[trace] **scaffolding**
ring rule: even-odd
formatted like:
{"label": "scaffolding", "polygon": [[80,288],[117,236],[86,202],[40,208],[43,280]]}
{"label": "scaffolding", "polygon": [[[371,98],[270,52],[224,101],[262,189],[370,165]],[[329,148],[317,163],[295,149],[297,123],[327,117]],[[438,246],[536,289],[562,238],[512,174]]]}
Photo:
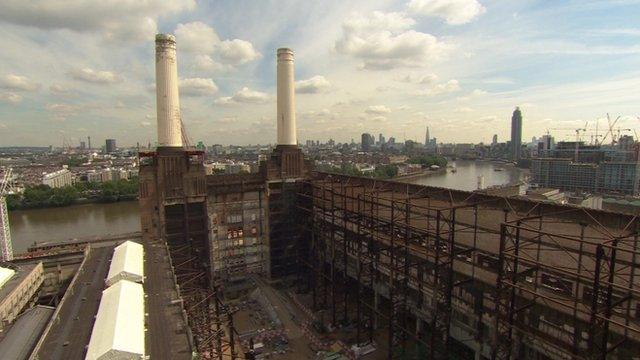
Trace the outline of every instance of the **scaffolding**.
{"label": "scaffolding", "polygon": [[[299,208],[307,217],[302,224],[310,247],[299,254],[315,311],[324,309],[332,326],[355,324],[355,343],[360,346],[384,338],[388,358],[450,358],[458,350],[459,334],[464,333],[480,353],[497,358],[517,358],[535,353],[553,357],[576,357],[587,354],[601,358],[614,351],[623,355],[638,331],[637,288],[637,218],[624,215],[625,224],[610,215],[585,210],[473,193],[331,174],[316,174],[315,178],[304,183],[298,195]],[[558,313],[563,313],[569,324],[555,325],[573,332],[571,341],[564,341],[550,324]],[[579,291],[567,291],[567,279],[578,284]],[[606,218],[607,224],[599,223],[599,218]],[[579,329],[588,329],[586,336]]]}

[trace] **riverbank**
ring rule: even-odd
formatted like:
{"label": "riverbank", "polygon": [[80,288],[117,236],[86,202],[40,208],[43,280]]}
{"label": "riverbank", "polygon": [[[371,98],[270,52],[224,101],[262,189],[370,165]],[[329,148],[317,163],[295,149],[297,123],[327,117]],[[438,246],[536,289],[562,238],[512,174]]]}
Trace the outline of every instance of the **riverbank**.
{"label": "riverbank", "polygon": [[389,180],[404,182],[407,182],[415,179],[439,174],[446,173],[447,169],[448,168],[439,168],[441,169],[434,170],[426,169],[421,171],[421,172],[404,175],[397,176]]}

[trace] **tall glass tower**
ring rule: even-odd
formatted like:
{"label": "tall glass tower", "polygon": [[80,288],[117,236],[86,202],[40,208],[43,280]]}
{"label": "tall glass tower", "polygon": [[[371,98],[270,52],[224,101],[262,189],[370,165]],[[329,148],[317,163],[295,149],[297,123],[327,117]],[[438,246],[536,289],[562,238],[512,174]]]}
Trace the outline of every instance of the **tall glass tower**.
{"label": "tall glass tower", "polygon": [[522,136],[522,115],[518,106],[513,113],[511,121],[511,157],[513,161],[517,161],[521,158]]}

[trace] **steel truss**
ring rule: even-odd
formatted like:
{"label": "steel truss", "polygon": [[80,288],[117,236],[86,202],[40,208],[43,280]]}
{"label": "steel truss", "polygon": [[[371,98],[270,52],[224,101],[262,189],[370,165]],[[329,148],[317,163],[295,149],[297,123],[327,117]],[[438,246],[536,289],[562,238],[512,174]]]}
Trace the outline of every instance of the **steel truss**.
{"label": "steel truss", "polygon": [[[619,231],[614,232],[596,222],[595,226],[584,223],[573,225],[580,228],[576,235],[552,232],[547,229],[561,223],[539,215],[524,218],[502,224],[500,247],[500,263],[497,285],[497,309],[494,357],[498,359],[509,359],[523,355],[521,344],[525,343],[550,357],[580,359],[605,359],[618,349],[617,356],[624,358],[637,352],[637,346],[627,342],[640,336],[640,324],[637,306],[640,302],[640,289],[638,285],[638,264],[640,253],[638,246],[638,223],[635,217]],[[555,332],[555,336],[550,336],[544,307],[551,307],[557,310],[556,316],[569,318],[571,325]],[[631,348],[623,349],[625,344]]]}
{"label": "steel truss", "polygon": [[[356,183],[325,181],[311,181],[298,197],[311,200],[312,207],[300,207],[311,216],[311,252],[306,265],[311,268],[311,284],[314,308],[329,308],[332,324],[338,324],[338,316],[342,314],[341,323],[356,322],[356,342],[361,345],[373,341],[374,331],[380,318],[386,321],[389,359],[404,356],[410,352],[409,343],[416,346],[416,354],[421,351],[430,358],[448,358],[452,290],[471,285],[474,279],[454,275],[452,267],[456,258],[473,256],[477,239],[477,204],[467,204],[440,206],[431,205],[428,196],[399,194],[383,186],[366,187]],[[429,320],[425,331],[410,329],[408,320],[412,312],[421,312]],[[458,210],[471,213],[471,225],[465,225],[455,221]],[[465,233],[472,238],[471,247],[456,243],[456,233]],[[386,309],[381,309],[377,296],[388,298]],[[349,319],[349,304],[355,303],[355,318]],[[471,262],[472,273],[475,265]]]}
{"label": "steel truss", "polygon": [[451,325],[462,328],[475,340],[475,350],[498,359],[535,358],[541,354],[553,358],[603,358],[613,353],[623,357],[638,346],[640,328],[638,223],[637,217],[501,197],[339,175],[321,174],[303,185],[298,195],[298,208],[307,215],[303,225],[310,244],[308,252],[300,251],[299,260],[308,270],[308,286],[312,293],[314,310],[325,309],[332,325],[355,323],[357,344],[363,345],[374,340],[381,329],[386,329],[388,358],[450,358],[459,346],[453,344]]}

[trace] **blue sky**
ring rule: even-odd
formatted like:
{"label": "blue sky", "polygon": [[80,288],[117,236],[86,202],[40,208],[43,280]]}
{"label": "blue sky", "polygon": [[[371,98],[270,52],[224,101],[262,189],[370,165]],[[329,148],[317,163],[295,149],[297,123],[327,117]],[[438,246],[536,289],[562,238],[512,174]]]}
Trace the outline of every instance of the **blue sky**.
{"label": "blue sky", "polygon": [[[495,133],[502,142],[509,134],[510,115],[516,105],[523,109],[525,139],[543,134],[548,128],[572,128],[584,125],[606,127],[605,113],[622,116],[621,126],[635,129],[640,123],[640,26],[640,0],[589,1],[526,1],[451,0],[287,1],[103,0],[6,0],[0,3],[0,36],[4,41],[0,57],[0,145],[61,145],[64,140],[75,145],[89,134],[97,145],[107,138],[116,138],[123,146],[155,140],[154,55],[153,35],[157,32],[176,33],[183,118],[192,141],[228,144],[270,143],[275,140],[275,49],[288,45],[296,52],[297,108],[299,139],[349,141],[364,132],[422,141],[425,126],[430,126],[431,134],[445,142],[488,142]],[[571,138],[572,132],[556,132],[558,139]]]}

